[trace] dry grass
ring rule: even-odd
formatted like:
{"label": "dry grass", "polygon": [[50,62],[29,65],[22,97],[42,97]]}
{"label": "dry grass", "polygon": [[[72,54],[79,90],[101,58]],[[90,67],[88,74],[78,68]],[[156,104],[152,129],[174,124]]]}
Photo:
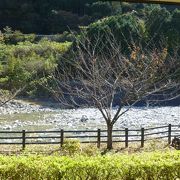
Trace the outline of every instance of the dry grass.
{"label": "dry grass", "polygon": [[[99,149],[98,149],[96,144],[80,144],[80,146],[74,150],[73,149],[73,154],[82,154],[91,155],[104,154],[108,152],[113,153],[122,153],[129,154],[143,152],[147,152],[160,151],[175,150],[169,145],[167,145],[167,141],[157,140],[146,141],[143,148],[140,147],[140,143],[130,143],[128,148],[125,148],[125,147],[124,143],[114,143],[113,146],[113,150],[109,151],[106,150],[106,144],[101,144],[101,148]],[[66,150],[65,150],[58,145],[26,145],[25,151],[24,149],[23,151],[21,145],[1,145],[0,148],[0,154],[7,155],[11,155],[30,154],[37,154],[50,155],[54,154],[65,155],[69,155],[69,152],[72,151],[72,147],[67,147]]]}

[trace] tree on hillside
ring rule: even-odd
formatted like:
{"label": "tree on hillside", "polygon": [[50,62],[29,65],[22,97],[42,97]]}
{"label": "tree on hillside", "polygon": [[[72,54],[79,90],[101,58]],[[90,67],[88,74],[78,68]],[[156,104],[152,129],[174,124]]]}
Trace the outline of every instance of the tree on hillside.
{"label": "tree on hillside", "polygon": [[47,28],[49,32],[54,33],[58,33],[56,32],[62,33],[67,30],[68,30],[68,28],[75,30],[79,30],[78,25],[80,22],[78,15],[74,14],[73,14],[70,12],[59,10],[61,11],[54,11],[56,10],[52,11],[50,15],[47,20],[49,22],[49,26]]}
{"label": "tree on hillside", "polygon": [[[109,45],[105,52],[101,39],[101,34],[95,37],[96,41],[90,42],[85,33],[84,33],[81,38],[77,39],[76,46],[76,52],[74,52],[74,56],[71,60],[67,59],[66,64],[61,64],[59,71],[52,75],[55,84],[53,88],[49,87],[46,83],[46,86],[53,94],[58,101],[65,106],[72,107],[79,107],[83,106],[90,107],[96,107],[101,113],[107,126],[107,148],[112,150],[112,131],[115,124],[120,118],[125,113],[134,105],[138,102],[143,100],[156,101],[171,99],[179,95],[180,86],[179,82],[172,79],[171,69],[175,66],[175,62],[178,57],[177,56],[171,57],[167,54],[167,49],[165,48],[143,50],[140,44],[134,44],[129,55],[122,53],[120,44],[111,32],[108,32],[105,44],[106,45],[107,41]],[[115,104],[117,107],[115,115],[113,112]],[[125,105],[126,107],[123,111]]]}
{"label": "tree on hillside", "polygon": [[171,22],[171,13],[165,8],[161,8],[161,7],[157,5],[152,5],[154,6],[147,6],[143,9],[144,15],[143,19],[144,19],[146,26],[146,30],[148,33],[149,40],[152,40],[158,42],[156,43],[161,43],[162,36],[163,37],[167,37],[167,33],[169,28],[167,24]]}
{"label": "tree on hillside", "polygon": [[[95,41],[95,42],[92,43],[96,43],[96,36],[97,38],[98,34],[101,34],[101,39],[104,39],[98,43],[100,44],[98,45],[106,47],[111,46],[108,41],[106,41],[108,31],[109,31],[113,34],[116,39],[117,43],[121,44],[121,51],[128,53],[129,53],[129,46],[132,46],[132,39],[137,42],[141,42],[142,46],[147,39],[147,35],[146,28],[144,21],[136,16],[136,14],[132,13],[127,13],[127,14],[112,16],[95,22],[89,25],[87,29],[87,35],[90,40],[91,41]],[[104,42],[104,45],[101,45],[100,42]]]}
{"label": "tree on hillside", "polygon": [[85,9],[87,14],[93,17],[93,19],[99,19],[104,17],[109,16],[113,14],[113,9],[111,4],[109,3],[111,2],[106,2],[99,1],[95,2],[91,4],[86,4],[86,9]]}
{"label": "tree on hillside", "polygon": [[[49,23],[51,26],[52,20],[53,22],[52,12],[55,11],[66,11],[66,14],[74,18],[72,14],[76,14],[82,17],[85,13],[85,7],[86,3],[90,3],[90,4],[96,1],[97,0],[35,0],[10,0],[12,1],[6,0],[1,0],[0,3],[0,29],[2,29],[7,26],[9,26],[13,28],[21,31],[24,33],[38,33],[49,34],[54,33],[54,28],[52,32],[51,30],[50,32],[51,28],[49,30]],[[55,24],[57,29],[55,33],[59,33],[59,29],[58,24],[57,17],[55,17],[55,21],[53,23]],[[66,24],[61,24],[62,28],[68,30],[67,26],[69,26],[69,24],[64,23]],[[58,17],[59,21],[61,21],[61,17],[59,15]],[[70,23],[70,17],[66,17],[68,18],[68,23]],[[63,15],[62,12],[61,13],[60,15]]]}
{"label": "tree on hillside", "polygon": [[177,49],[175,48],[179,46],[180,42],[180,8],[179,10],[177,9],[173,11],[171,21],[169,21],[168,25],[167,29],[168,27],[168,30],[166,34],[166,35],[168,39],[169,47],[173,50]]}

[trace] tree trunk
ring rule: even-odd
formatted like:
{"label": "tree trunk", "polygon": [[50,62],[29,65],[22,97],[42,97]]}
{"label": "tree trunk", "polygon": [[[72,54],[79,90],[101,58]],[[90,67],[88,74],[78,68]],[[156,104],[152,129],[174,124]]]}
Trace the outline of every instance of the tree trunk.
{"label": "tree trunk", "polygon": [[112,143],[112,133],[113,125],[109,124],[107,126],[107,149],[110,150],[113,148]]}

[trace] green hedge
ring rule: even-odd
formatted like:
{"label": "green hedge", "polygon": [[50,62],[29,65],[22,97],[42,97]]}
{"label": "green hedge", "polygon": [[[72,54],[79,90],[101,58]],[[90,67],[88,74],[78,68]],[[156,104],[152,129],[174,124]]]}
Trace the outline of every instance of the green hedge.
{"label": "green hedge", "polygon": [[115,180],[113,179],[122,180],[131,180],[136,179],[141,180],[172,179],[180,179],[180,151],[164,152],[144,153],[129,155],[122,154],[114,155],[97,156],[93,157],[78,156],[74,157],[42,156],[0,156],[0,179],[3,180],[11,179],[12,180],[32,180],[30,179],[38,180],[43,179],[54,180],[58,179],[71,180],[86,180],[84,179],[93,180]]}

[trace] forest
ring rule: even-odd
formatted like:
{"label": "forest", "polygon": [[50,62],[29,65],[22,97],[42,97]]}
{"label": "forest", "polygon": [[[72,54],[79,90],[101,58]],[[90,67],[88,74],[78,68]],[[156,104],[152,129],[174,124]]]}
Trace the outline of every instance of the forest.
{"label": "forest", "polygon": [[[92,41],[101,33],[99,46],[102,46],[101,42],[103,42],[107,35],[106,32],[110,31],[116,39],[117,42],[121,43],[122,49],[122,54],[129,56],[136,56],[137,50],[135,46],[140,45],[145,49],[157,49],[161,51],[164,61],[168,61],[169,56],[179,56],[180,52],[179,48],[180,40],[180,11],[179,6],[136,4],[117,2],[113,1],[107,2],[92,0],[35,0],[14,0],[10,1],[6,0],[1,0],[0,5],[0,81],[1,94],[12,92],[20,90],[19,96],[31,98],[51,98],[51,92],[42,85],[43,82],[50,84],[53,88],[54,85],[51,77],[57,70],[60,71],[65,62],[72,58],[71,50],[76,48],[75,40],[83,37],[82,34],[86,33],[86,38]],[[180,63],[178,58],[169,68],[167,73],[171,74],[173,71],[173,80],[178,80],[180,76]],[[104,53],[109,44],[107,43],[103,49]],[[70,72],[72,67],[68,67]]]}
{"label": "forest", "polygon": [[[65,31],[70,29],[73,30],[78,30],[80,26],[85,26],[95,21],[104,17],[130,12],[133,10],[143,11],[144,7],[148,5],[134,3],[134,4],[125,3],[114,1],[110,1],[84,0],[22,0],[10,0],[12,1],[4,0],[0,0],[0,27],[1,31],[4,27],[8,26],[15,30],[19,30],[24,33],[49,34],[63,33]],[[165,7],[171,13],[175,9],[180,7],[174,5],[168,6],[163,5],[160,7]]]}

